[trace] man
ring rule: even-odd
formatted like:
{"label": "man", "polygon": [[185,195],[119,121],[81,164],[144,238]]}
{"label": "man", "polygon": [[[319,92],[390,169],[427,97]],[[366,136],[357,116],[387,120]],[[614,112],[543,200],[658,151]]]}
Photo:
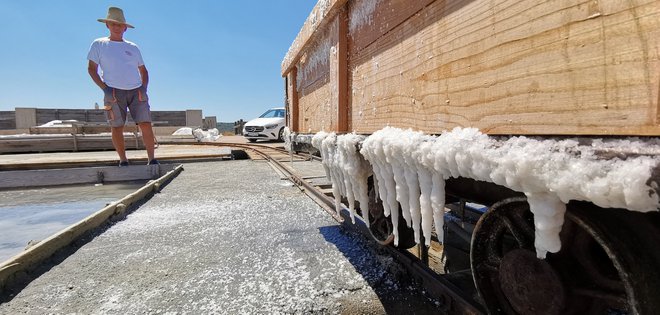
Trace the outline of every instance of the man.
{"label": "man", "polygon": [[[154,136],[151,124],[151,116],[147,93],[149,77],[139,49],[134,43],[124,40],[123,35],[128,28],[135,28],[126,22],[123,12],[119,7],[109,7],[107,18],[97,20],[104,23],[110,32],[110,36],[97,39],[92,43],[88,54],[88,72],[92,79],[104,92],[104,107],[107,120],[111,127],[113,145],[120,158],[119,167],[130,165],[125,152],[123,131],[128,110],[141,131],[148,157],[148,165],[155,165],[159,164],[154,155]],[[101,70],[101,76],[98,71],[99,66]]]}

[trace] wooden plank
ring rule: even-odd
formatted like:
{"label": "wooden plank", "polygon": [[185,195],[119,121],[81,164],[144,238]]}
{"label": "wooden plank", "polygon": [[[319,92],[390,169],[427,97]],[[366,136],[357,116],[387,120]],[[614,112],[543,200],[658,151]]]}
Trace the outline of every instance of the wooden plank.
{"label": "wooden plank", "polygon": [[450,2],[436,1],[350,57],[353,129],[362,133],[371,133],[387,125],[437,133],[457,126],[474,127],[491,134],[620,135],[660,135],[658,122],[659,54],[657,48],[660,44],[660,1],[621,2],[616,0],[564,2],[558,1],[462,0]]}
{"label": "wooden plank", "polygon": [[[103,110],[71,109],[36,109],[37,119],[37,124],[44,124],[54,120],[75,120],[79,122],[106,123],[105,114]],[[162,125],[173,126],[186,126],[186,111],[152,111],[152,120],[161,122]],[[127,126],[134,125],[133,120],[129,112],[127,119]]]}
{"label": "wooden plank", "polygon": [[54,127],[50,126],[52,127],[30,127],[29,130],[30,134],[74,134],[78,133],[78,129],[77,128],[73,126],[69,127]]}
{"label": "wooden plank", "polygon": [[337,114],[337,108],[331,101],[331,91],[329,85],[326,85],[321,88],[316,89],[310,94],[300,97],[299,105],[300,111],[299,123],[300,125],[300,132],[306,133],[315,132],[321,130],[331,131],[336,129],[337,124],[336,120]]}
{"label": "wooden plank", "polygon": [[91,122],[106,122],[104,111],[103,110],[87,109],[41,109],[36,109],[37,120],[37,124],[44,124],[51,121],[56,120],[71,120]]}
{"label": "wooden plank", "polygon": [[330,72],[331,68],[330,59],[331,52],[334,41],[332,37],[336,27],[333,23],[329,29],[325,30],[322,37],[305,53],[303,60],[300,61],[296,67],[297,71],[296,80],[296,88],[301,97],[311,93],[315,90],[325,86],[331,81]]}
{"label": "wooden plank", "polygon": [[[44,127],[38,126],[29,128],[31,134],[92,134],[111,133],[111,128],[108,124],[98,125],[94,125],[78,124],[74,123],[72,127],[58,127],[52,126]],[[137,125],[133,124],[129,124],[124,126],[124,133],[134,133],[140,131]]]}
{"label": "wooden plank", "polygon": [[323,36],[319,37],[313,45],[309,46],[308,50],[297,66],[296,87],[298,91],[299,101],[299,126],[301,132],[310,132],[310,130],[321,130],[332,131],[337,130],[337,100],[331,82],[333,75],[331,72],[331,60],[332,48],[336,40],[337,23],[330,23],[329,28],[323,31]]}
{"label": "wooden plank", "polygon": [[0,111],[0,130],[16,129],[16,116],[14,111]]}
{"label": "wooden plank", "polygon": [[349,33],[351,41],[351,49],[353,54],[362,50],[374,42],[384,34],[386,34],[395,28],[415,14],[419,12],[435,0],[391,0],[389,1],[352,1],[347,4],[350,19],[349,28]]}
{"label": "wooden plank", "polygon": [[4,171],[0,177],[0,189],[53,186],[62,185],[85,184],[102,183],[124,181],[145,180],[154,179],[171,170],[176,166],[173,164],[164,164],[159,166],[133,165],[126,167],[109,166],[82,168],[52,169]]}
{"label": "wooden plank", "polygon": [[152,121],[160,121],[164,123],[160,126],[186,126],[186,111],[152,111]]}
{"label": "wooden plank", "polygon": [[[370,133],[387,125],[437,133],[457,126],[474,127],[491,134],[582,135],[660,135],[659,87],[660,2],[651,0],[624,2],[614,0],[592,1],[533,1],[495,0],[419,1],[382,0],[371,3],[376,5],[371,15],[350,14],[350,19],[367,19],[366,27],[351,27],[356,21],[349,20],[349,83],[350,129],[363,133]],[[327,114],[333,110],[318,102],[329,96],[337,99],[331,106],[340,108],[337,95],[331,93],[301,93],[300,103]],[[311,123],[300,131],[336,130],[323,123]],[[349,6],[355,12],[360,5],[369,5],[368,1],[352,1]],[[317,38],[334,24],[327,20],[324,28],[315,29]],[[318,40],[308,43],[303,54],[307,54],[320,44]],[[301,85],[311,87],[313,82],[298,78]],[[331,80],[328,84],[334,85],[340,82]]]}
{"label": "wooden plank", "polygon": [[[110,135],[63,135],[51,136],[41,135],[13,137],[0,137],[0,153],[44,152],[80,151],[103,150],[113,150],[112,140]],[[126,149],[140,149],[145,147],[141,137],[136,138],[135,134],[124,134],[124,141]]]}
{"label": "wooden plank", "polygon": [[286,76],[297,63],[308,48],[308,46],[316,40],[316,36],[320,36],[321,32],[317,30],[323,30],[327,24],[331,22],[339,11],[349,0],[328,0],[326,1],[319,1],[312,10],[297,36],[294,40],[282,63],[281,71],[282,77]]}
{"label": "wooden plank", "polygon": [[295,68],[287,75],[288,81],[287,79],[288,99],[289,108],[287,112],[289,115],[289,122],[288,124],[291,132],[300,132],[299,123],[300,112],[299,105],[299,98],[297,86],[297,69]]}

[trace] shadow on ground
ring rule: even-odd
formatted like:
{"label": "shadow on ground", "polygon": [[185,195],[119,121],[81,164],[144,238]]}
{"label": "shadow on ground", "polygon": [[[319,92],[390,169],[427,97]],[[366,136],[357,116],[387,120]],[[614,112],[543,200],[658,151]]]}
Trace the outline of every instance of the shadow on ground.
{"label": "shadow on ground", "polygon": [[[442,314],[440,303],[429,297],[400,264],[375,242],[368,239],[357,231],[353,231],[338,225],[318,228],[320,232],[326,241],[335,245],[338,250],[342,253],[373,290],[377,295],[386,314]],[[359,309],[352,309],[342,313],[364,313]]]}

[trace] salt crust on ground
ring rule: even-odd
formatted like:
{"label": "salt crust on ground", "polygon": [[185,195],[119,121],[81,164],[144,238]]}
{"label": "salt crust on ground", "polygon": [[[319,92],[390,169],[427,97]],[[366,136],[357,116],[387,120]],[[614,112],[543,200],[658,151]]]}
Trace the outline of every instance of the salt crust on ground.
{"label": "salt crust on ground", "polygon": [[[659,198],[654,188],[647,183],[655,167],[659,165],[660,142],[656,140],[642,141],[635,138],[612,140],[593,140],[583,143],[575,139],[556,140],[552,139],[534,139],[521,136],[501,140],[484,134],[475,128],[458,128],[435,137],[416,131],[387,127],[367,137],[354,134],[338,135],[319,131],[312,139],[312,145],[320,150],[326,172],[333,185],[335,200],[346,197],[353,216],[355,199],[362,204],[367,195],[366,179],[373,174],[377,193],[382,200],[385,213],[396,228],[399,214],[403,216],[408,226],[412,226],[418,244],[423,234],[428,247],[433,225],[442,242],[444,198],[444,181],[451,177],[462,177],[494,183],[526,194],[534,219],[536,233],[535,242],[538,257],[544,258],[547,252],[558,252],[561,247],[559,238],[567,203],[571,200],[589,201],[601,207],[620,208],[641,212],[658,211]],[[617,156],[616,152],[628,152],[628,157]],[[395,244],[398,244],[398,236],[395,229]]]}
{"label": "salt crust on ground", "polygon": [[345,231],[310,199],[287,181],[280,180],[267,164],[248,160],[185,164],[185,171],[142,206],[83,246],[65,260],[32,282],[11,301],[0,305],[0,314],[295,314],[379,314],[389,310],[404,309],[416,314],[436,314],[440,311],[435,301],[429,300],[406,278],[400,265],[356,232]]}

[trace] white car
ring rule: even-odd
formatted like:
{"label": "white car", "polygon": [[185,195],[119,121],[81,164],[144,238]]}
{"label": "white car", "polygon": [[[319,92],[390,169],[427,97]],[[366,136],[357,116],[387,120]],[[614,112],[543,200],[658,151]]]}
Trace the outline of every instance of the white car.
{"label": "white car", "polygon": [[283,133],[285,126],[285,108],[272,108],[267,111],[257,118],[249,121],[244,125],[243,132],[243,136],[251,142],[255,142],[260,139],[267,140],[274,140],[283,141]]}

